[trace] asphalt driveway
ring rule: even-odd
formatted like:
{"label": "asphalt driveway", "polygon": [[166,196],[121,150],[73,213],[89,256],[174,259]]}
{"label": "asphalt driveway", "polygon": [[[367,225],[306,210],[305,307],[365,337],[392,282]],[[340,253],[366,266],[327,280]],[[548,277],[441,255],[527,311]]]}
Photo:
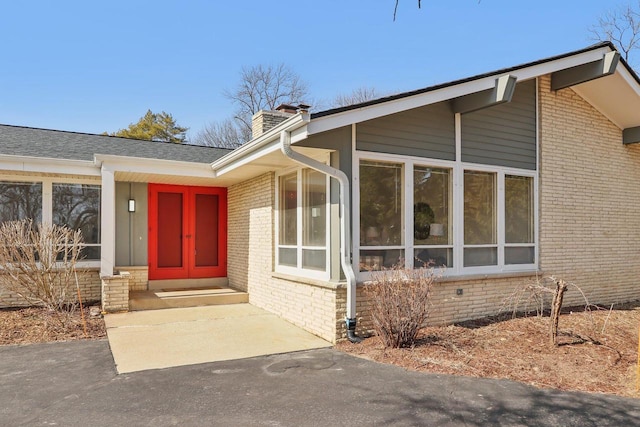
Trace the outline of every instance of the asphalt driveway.
{"label": "asphalt driveway", "polygon": [[640,426],[640,400],[601,395],[543,390],[508,381],[421,374],[349,356],[331,349],[324,349],[139,372],[117,375],[108,342],[104,340],[0,347],[0,426],[58,425],[63,426],[253,426],[427,425],[438,426]]}

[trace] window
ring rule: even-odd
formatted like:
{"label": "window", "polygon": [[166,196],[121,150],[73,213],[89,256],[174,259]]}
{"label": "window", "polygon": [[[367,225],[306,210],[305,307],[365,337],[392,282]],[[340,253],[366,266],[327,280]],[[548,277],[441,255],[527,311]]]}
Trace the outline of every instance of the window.
{"label": "window", "polygon": [[327,201],[327,192],[326,175],[314,170],[306,169],[302,171],[303,182],[302,225],[303,239],[302,246],[302,268],[307,268],[322,271],[326,269]]}
{"label": "window", "polygon": [[383,267],[389,268],[404,261],[403,214],[404,210],[403,183],[404,168],[402,164],[396,163],[375,162],[362,160],[360,167],[360,271],[375,270]]}
{"label": "window", "polygon": [[311,169],[302,169],[295,172],[280,176],[278,180],[278,256],[277,264],[281,270],[289,268],[308,271],[323,275],[328,272],[327,234],[329,229],[328,224],[328,179],[326,175]]}
{"label": "window", "polygon": [[297,267],[297,207],[298,203],[297,194],[297,173],[293,173],[285,176],[280,177],[279,214],[280,223],[279,224],[279,264],[288,266]]}
{"label": "window", "polygon": [[497,200],[496,193],[497,189],[496,174],[489,172],[465,171],[464,176],[464,267],[491,265],[497,265]]}
{"label": "window", "polygon": [[362,278],[366,278],[366,272],[401,265],[408,268],[417,268],[427,265],[447,267],[445,274],[451,275],[513,271],[529,271],[536,268],[537,253],[535,217],[536,207],[536,172],[517,168],[483,165],[473,165],[460,162],[375,153],[357,153],[356,200],[359,237],[354,248]]}
{"label": "window", "polygon": [[77,184],[54,184],[52,186],[52,207],[53,223],[57,225],[64,225],[74,230],[81,230],[85,246],[82,253],[82,258],[91,260],[100,259],[100,186]]}
{"label": "window", "polygon": [[520,176],[505,175],[505,252],[504,257],[506,265],[527,264],[533,264],[535,259],[534,220],[534,191],[533,178]]}
{"label": "window", "polygon": [[81,230],[85,246],[82,255],[85,260],[100,260],[100,214],[101,186],[73,183],[57,183],[49,178],[44,178],[38,182],[0,182],[0,222],[11,221],[31,218],[36,225],[44,221],[59,225],[65,225],[74,230]]}
{"label": "window", "polygon": [[40,223],[42,219],[42,183],[36,182],[0,182],[0,223],[8,221],[15,221],[29,218],[33,219],[34,223]]}
{"label": "window", "polygon": [[434,168],[416,165],[413,174],[413,220],[414,268],[431,265],[453,267],[453,239],[451,227],[451,169]]}

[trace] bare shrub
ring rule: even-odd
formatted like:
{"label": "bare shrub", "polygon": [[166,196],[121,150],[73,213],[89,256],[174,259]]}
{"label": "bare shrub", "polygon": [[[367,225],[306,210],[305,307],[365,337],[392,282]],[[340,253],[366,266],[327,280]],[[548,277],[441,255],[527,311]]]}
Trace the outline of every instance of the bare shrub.
{"label": "bare shrub", "polygon": [[431,291],[433,284],[440,275],[432,268],[407,269],[398,267],[373,272],[373,279],[364,289],[369,301],[374,330],[386,347],[399,348],[413,345],[420,329],[425,326],[431,307]]}
{"label": "bare shrub", "polygon": [[73,310],[77,304],[73,286],[76,276],[76,265],[81,256],[82,238],[80,230],[73,231],[67,227],[45,223],[34,227],[32,220],[26,220],[6,222],[0,225],[0,286],[9,292],[16,295],[29,305],[40,306],[56,311]]}
{"label": "bare shrub", "polygon": [[520,313],[528,314],[535,311],[538,316],[542,316],[547,311],[546,306],[549,305],[550,321],[550,341],[552,345],[557,345],[559,317],[562,307],[565,292],[571,287],[575,289],[581,294],[585,304],[585,312],[590,313],[591,305],[588,301],[586,296],[580,287],[573,283],[564,281],[553,276],[549,276],[541,278],[536,277],[536,281],[516,288],[503,302],[501,312],[511,312],[514,319]]}

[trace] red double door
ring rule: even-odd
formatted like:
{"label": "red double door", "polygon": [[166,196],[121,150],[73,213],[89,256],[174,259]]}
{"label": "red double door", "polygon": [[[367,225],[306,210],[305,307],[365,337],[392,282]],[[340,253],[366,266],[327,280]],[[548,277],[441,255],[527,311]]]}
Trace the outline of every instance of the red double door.
{"label": "red double door", "polygon": [[227,260],[226,250],[227,244],[227,204],[225,188],[148,184],[149,220],[149,280],[225,277]]}

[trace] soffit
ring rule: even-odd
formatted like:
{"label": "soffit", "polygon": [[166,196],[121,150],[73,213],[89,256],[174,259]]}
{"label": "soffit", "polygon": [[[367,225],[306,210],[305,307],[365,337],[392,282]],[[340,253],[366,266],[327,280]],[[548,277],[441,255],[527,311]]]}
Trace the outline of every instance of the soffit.
{"label": "soffit", "polygon": [[640,126],[640,90],[636,81],[631,81],[625,74],[629,73],[624,69],[621,63],[617,72],[611,75],[580,84],[572,87],[574,91],[588,102],[621,129]]}

